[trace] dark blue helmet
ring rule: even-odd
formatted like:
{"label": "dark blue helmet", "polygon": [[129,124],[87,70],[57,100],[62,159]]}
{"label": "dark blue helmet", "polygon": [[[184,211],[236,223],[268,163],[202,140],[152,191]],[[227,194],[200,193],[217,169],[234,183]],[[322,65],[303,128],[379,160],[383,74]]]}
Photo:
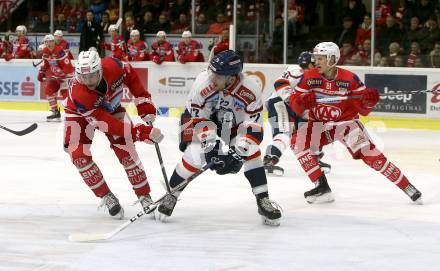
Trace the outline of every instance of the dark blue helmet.
{"label": "dark blue helmet", "polygon": [[308,68],[309,64],[309,63],[313,63],[313,65],[315,61],[314,60],[313,53],[308,51],[302,51],[298,57],[298,64],[301,68],[306,69]]}
{"label": "dark blue helmet", "polygon": [[243,67],[243,63],[239,55],[235,51],[231,50],[227,50],[219,53],[214,56],[210,63],[208,68],[213,72],[219,75],[229,76],[238,74],[242,71]]}

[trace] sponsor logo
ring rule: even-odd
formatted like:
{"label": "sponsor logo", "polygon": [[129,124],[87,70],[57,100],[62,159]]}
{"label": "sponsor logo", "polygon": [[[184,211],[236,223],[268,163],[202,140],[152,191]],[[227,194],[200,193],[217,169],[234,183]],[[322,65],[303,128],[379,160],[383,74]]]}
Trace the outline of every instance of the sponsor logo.
{"label": "sponsor logo", "polygon": [[321,80],[323,79],[317,78],[309,78],[311,79],[307,79],[306,84],[311,87],[314,87],[321,86],[323,81]]}
{"label": "sponsor logo", "polygon": [[238,91],[237,93],[240,98],[247,104],[249,104],[255,101],[256,99],[256,97],[254,93],[252,93],[252,91],[247,88],[243,86],[241,86]]}
{"label": "sponsor logo", "polygon": [[170,87],[189,87],[191,83],[192,84],[195,79],[195,77],[166,77],[159,79],[159,83],[162,85]]}
{"label": "sponsor logo", "polygon": [[341,111],[339,107],[329,105],[319,104],[313,109],[313,111],[314,115],[318,118],[317,119],[325,121],[336,120],[341,116]]}
{"label": "sponsor logo", "polygon": [[122,76],[119,77],[119,78],[112,83],[111,88],[113,90],[115,90],[121,87],[123,82],[124,77]]}
{"label": "sponsor logo", "polygon": [[[431,102],[434,103],[440,103],[440,93],[433,93],[432,95]],[[435,90],[440,90],[440,83],[439,83],[435,85],[430,89]]]}
{"label": "sponsor logo", "polygon": [[0,81],[0,96],[34,96],[35,92],[35,82],[31,81],[29,76],[27,76],[24,81],[20,82],[16,81]]}
{"label": "sponsor logo", "polygon": [[337,87],[344,88],[346,89],[350,87],[350,81],[339,80],[338,79],[335,83]]}

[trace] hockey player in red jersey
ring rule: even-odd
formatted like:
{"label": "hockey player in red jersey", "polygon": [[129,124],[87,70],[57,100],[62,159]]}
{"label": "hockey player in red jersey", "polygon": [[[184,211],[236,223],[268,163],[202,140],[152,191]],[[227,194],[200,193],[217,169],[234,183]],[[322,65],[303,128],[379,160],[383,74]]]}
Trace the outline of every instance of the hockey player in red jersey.
{"label": "hockey player in red jersey", "polygon": [[126,45],[124,40],[122,36],[120,34],[119,36],[117,25],[113,24],[109,26],[108,31],[110,33],[111,37],[111,42],[109,43],[103,43],[102,45],[104,49],[109,50],[112,52],[112,56],[119,59],[124,61],[128,61],[128,58]]}
{"label": "hockey player in red jersey", "polygon": [[132,29],[130,33],[130,38],[127,43],[128,47],[129,60],[132,61],[148,61],[149,59],[148,46],[146,42],[140,39],[140,34],[139,30],[135,29]]}
{"label": "hockey player in red jersey", "polygon": [[157,41],[155,42],[151,45],[151,50],[150,59],[157,64],[160,64],[165,61],[173,62],[175,61],[174,52],[174,51],[171,45],[166,39],[166,33],[163,31],[158,31],[157,35]]}
{"label": "hockey player in red jersey", "polygon": [[27,30],[25,26],[24,25],[20,25],[16,27],[16,34],[17,36],[13,43],[12,42],[13,47],[12,52],[5,54],[4,60],[9,61],[14,58],[19,59],[28,59],[32,58],[32,49],[26,36]]}
{"label": "hockey player in red jersey", "polygon": [[[184,152],[181,163],[177,165],[170,180],[170,188],[176,187],[201,168],[205,163],[216,161],[215,165],[210,168],[220,175],[238,173],[244,165],[244,174],[251,186],[252,191],[256,198],[258,211],[262,218],[264,223],[270,225],[279,225],[279,220],[281,213],[276,203],[269,199],[267,181],[261,158],[260,144],[263,137],[263,107],[260,89],[256,81],[242,73],[243,64],[238,54],[230,49],[220,53],[211,60],[208,70],[203,71],[197,76],[190,92],[185,112],[182,117],[182,128],[184,129],[181,148]],[[158,217],[161,221],[171,215],[181,192],[183,188],[166,196],[158,208]]]}
{"label": "hockey player in red jersey", "polygon": [[[421,193],[409,181],[399,168],[386,158],[382,152],[377,148],[359,119],[359,114],[365,116],[371,112],[379,100],[379,92],[375,89],[366,88],[361,80],[354,73],[335,66],[341,56],[338,46],[332,42],[321,42],[313,50],[316,68],[305,71],[300,81],[295,88],[295,92],[290,97],[290,107],[298,115],[308,114],[308,125],[303,125],[292,139],[291,146],[304,170],[315,185],[315,188],[303,194],[309,203],[330,202],[334,200],[325,175],[319,167],[318,158],[313,152],[318,149],[335,141],[340,141],[348,150],[354,159],[360,159],[370,167],[379,172],[405,192],[414,202],[421,203]],[[319,102],[319,98],[337,97],[342,99],[331,102]]]}
{"label": "hockey player in red jersey", "polygon": [[63,32],[60,30],[56,30],[53,35],[54,35],[55,39],[55,44],[63,49],[68,56],[68,58],[72,60],[74,58],[69,48],[69,43],[64,39],[63,38]]}
{"label": "hockey player in red jersey", "polygon": [[183,64],[187,62],[204,62],[204,57],[200,50],[201,48],[202,50],[202,44],[199,42],[191,38],[192,36],[191,32],[189,31],[184,31],[182,35],[182,40],[178,43],[177,56],[179,62]]}
{"label": "hockey player in red jersey", "polygon": [[75,79],[70,81],[68,97],[65,109],[66,114],[64,136],[64,147],[84,181],[96,196],[102,198],[102,204],[107,207],[110,215],[119,218],[123,218],[123,209],[115,195],[109,189],[101,171],[93,160],[90,150],[95,130],[100,130],[104,132],[110,142],[111,147],[124,169],[136,195],[145,212],[152,212],[155,208],[149,209],[151,203],[150,188],[143,166],[135,148],[134,142],[140,141],[150,144],[159,143],[163,137],[160,130],[148,125],[140,124],[134,125],[125,110],[121,105],[124,84],[135,98],[135,102],[139,116],[146,122],[152,123],[156,116],[156,108],[151,99],[150,93],[146,91],[136,73],[129,63],[123,62],[116,58],[106,57],[101,60],[97,52],[92,50],[80,52],[75,68]]}
{"label": "hockey player in red jersey", "polygon": [[38,75],[38,79],[41,83],[45,81],[45,88],[44,90],[47,97],[52,114],[47,117],[47,121],[60,121],[61,117],[60,111],[57,102],[57,93],[62,88],[67,90],[67,80],[73,77],[74,69],[70,60],[64,50],[60,47],[55,45],[55,39],[53,35],[49,34],[44,37],[43,41],[45,45],[42,51],[43,64],[40,68]]}

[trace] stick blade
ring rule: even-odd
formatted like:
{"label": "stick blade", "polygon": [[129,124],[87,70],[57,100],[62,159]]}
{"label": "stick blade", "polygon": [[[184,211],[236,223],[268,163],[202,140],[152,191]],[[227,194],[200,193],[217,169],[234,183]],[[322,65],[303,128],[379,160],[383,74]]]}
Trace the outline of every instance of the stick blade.
{"label": "stick blade", "polygon": [[79,233],[75,234],[72,234],[68,236],[69,241],[74,242],[88,242],[101,241],[108,240],[112,236],[107,233]]}

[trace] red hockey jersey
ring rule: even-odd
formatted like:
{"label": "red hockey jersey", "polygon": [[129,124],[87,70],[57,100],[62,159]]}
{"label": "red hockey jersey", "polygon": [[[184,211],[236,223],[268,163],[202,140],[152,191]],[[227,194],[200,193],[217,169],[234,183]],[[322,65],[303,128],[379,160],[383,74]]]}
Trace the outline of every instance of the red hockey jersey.
{"label": "red hockey jersey", "polygon": [[183,63],[188,62],[204,62],[204,58],[202,52],[201,54],[200,49],[202,49],[202,44],[199,42],[195,40],[190,40],[189,44],[186,44],[183,40],[178,43],[178,51],[177,49],[178,60]]}
{"label": "red hockey jersey", "polygon": [[161,42],[163,43],[154,42],[151,47],[152,51],[151,52],[150,58],[152,59],[156,56],[158,56],[159,57],[161,61],[168,61],[175,62],[174,51],[171,45],[168,41]]}
{"label": "red hockey jersey", "polygon": [[148,46],[145,41],[139,40],[135,43],[134,43],[130,38],[127,43],[128,44],[128,48],[129,60],[132,61],[149,61]]}
{"label": "red hockey jersey", "polygon": [[125,42],[121,35],[119,35],[114,38],[112,38],[111,43],[104,43],[104,49],[108,50],[112,52],[112,56],[119,59],[124,61],[128,61],[128,57]]}
{"label": "red hockey jersey", "polygon": [[[339,96],[340,97],[361,95],[365,87],[362,81],[353,73],[347,70],[337,67],[337,74],[334,80],[327,80],[320,74],[316,68],[306,70],[297,86],[295,87],[292,99],[298,98],[301,94],[309,92],[314,92],[317,99]],[[350,99],[352,100],[346,100],[322,103],[318,102],[316,106],[311,109],[308,113],[308,117],[310,121],[331,122],[329,121],[335,122],[351,120],[359,118],[359,114],[365,115],[370,112],[362,107],[359,100]],[[292,108],[297,114],[302,115],[303,113],[291,104]]]}
{"label": "red hockey jersey", "polygon": [[59,46],[55,46],[52,51],[47,47],[44,48],[42,57],[43,61],[43,64],[39,70],[45,72],[45,76],[48,78],[54,77],[56,78],[60,78],[73,77],[74,68],[68,56],[63,49]]}

